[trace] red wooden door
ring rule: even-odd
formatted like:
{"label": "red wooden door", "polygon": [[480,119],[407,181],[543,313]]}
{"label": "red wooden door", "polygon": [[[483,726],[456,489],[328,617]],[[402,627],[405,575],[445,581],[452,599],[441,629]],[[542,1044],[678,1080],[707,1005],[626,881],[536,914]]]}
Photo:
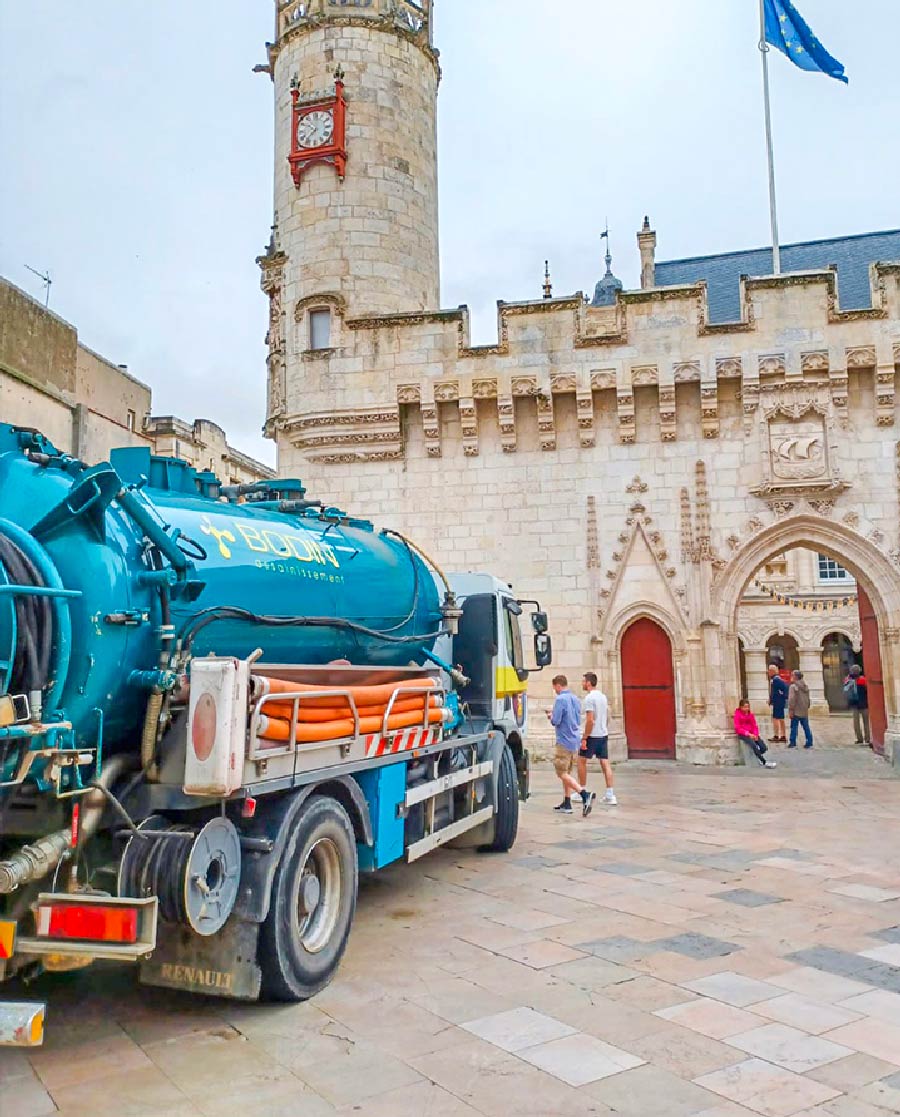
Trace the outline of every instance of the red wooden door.
{"label": "red wooden door", "polygon": [[676,714],[672,649],[668,635],[659,625],[648,619],[640,619],[632,624],[623,635],[621,650],[625,728],[629,758],[675,759]]}
{"label": "red wooden door", "polygon": [[875,751],[883,755],[887,721],[878,622],[870,600],[863,588],[858,586],[858,595],[862,636],[863,668],[868,687],[872,743]]}

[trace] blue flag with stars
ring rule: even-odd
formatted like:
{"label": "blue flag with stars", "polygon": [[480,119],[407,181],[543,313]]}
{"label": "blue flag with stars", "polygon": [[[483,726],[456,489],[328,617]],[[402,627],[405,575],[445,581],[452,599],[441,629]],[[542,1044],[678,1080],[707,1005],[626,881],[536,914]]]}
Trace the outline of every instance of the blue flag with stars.
{"label": "blue flag with stars", "polygon": [[790,0],[765,0],[765,37],[767,42],[783,53],[796,65],[803,70],[823,73],[847,84],[844,66],[828,53]]}

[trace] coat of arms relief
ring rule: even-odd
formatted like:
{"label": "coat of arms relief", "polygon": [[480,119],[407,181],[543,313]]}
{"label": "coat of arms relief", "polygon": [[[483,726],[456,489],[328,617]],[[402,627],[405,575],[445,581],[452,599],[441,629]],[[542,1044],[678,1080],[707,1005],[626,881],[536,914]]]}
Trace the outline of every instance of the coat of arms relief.
{"label": "coat of arms relief", "polygon": [[768,404],[760,407],[760,444],[762,452],[762,483],[751,491],[764,498],[818,497],[837,494],[847,487],[840,474],[831,404],[811,394],[781,390]]}

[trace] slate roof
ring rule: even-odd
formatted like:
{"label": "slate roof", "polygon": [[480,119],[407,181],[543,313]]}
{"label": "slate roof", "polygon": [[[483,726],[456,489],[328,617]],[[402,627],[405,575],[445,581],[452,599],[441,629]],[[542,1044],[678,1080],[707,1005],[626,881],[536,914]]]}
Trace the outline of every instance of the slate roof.
{"label": "slate roof", "polygon": [[[824,270],[833,265],[837,267],[839,307],[843,310],[871,308],[869,265],[875,262],[900,262],[900,229],[782,246],[782,272]],[[656,285],[661,286],[690,284],[705,280],[708,284],[709,316],[713,324],[740,320],[740,277],[744,275],[755,277],[772,275],[773,269],[771,247],[717,255],[656,263]]]}

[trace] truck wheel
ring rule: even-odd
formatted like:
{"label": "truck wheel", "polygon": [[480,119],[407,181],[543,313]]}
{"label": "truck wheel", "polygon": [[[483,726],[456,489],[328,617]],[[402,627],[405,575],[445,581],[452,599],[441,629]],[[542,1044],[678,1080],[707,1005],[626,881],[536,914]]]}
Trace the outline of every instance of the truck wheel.
{"label": "truck wheel", "polygon": [[312,796],[295,819],[273,881],[269,913],[261,929],[258,960],[262,973],[262,992],[266,998],[287,1001],[302,1001],[314,996],[331,981],[345,950],[355,910],[358,884],[358,866],[356,840],[351,822],[341,803],[325,796]]}
{"label": "truck wheel", "polygon": [[519,811],[518,782],[515,762],[509,746],[505,744],[500,758],[497,788],[497,798],[494,839],[491,843],[481,847],[479,852],[509,852],[517,838]]}

